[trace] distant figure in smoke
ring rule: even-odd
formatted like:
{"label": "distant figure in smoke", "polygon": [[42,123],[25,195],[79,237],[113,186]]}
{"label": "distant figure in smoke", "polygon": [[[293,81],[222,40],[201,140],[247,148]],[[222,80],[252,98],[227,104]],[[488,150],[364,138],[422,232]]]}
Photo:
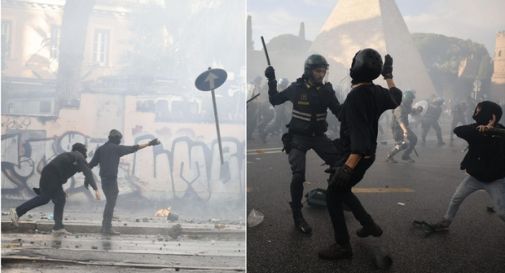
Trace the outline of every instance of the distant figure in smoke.
{"label": "distant figure in smoke", "polygon": [[442,106],[445,101],[441,98],[436,98],[431,101],[425,113],[422,117],[421,123],[422,127],[422,144],[425,145],[427,135],[431,127],[435,130],[437,138],[437,143],[439,147],[445,145],[442,136],[441,128],[439,124],[439,120],[442,112]]}
{"label": "distant figure in smoke", "polygon": [[[374,221],[351,190],[364,177],[366,170],[374,163],[377,144],[378,124],[381,114],[387,110],[396,108],[402,101],[402,92],[395,85],[392,74],[393,68],[393,61],[390,55],[386,55],[384,65],[381,56],[377,51],[368,48],[358,51],[353,59],[350,71],[350,75],[352,79],[352,88],[345,101],[342,108],[340,118],[341,123],[340,138],[338,142],[338,158],[333,167],[332,174],[328,180],[327,199],[327,204],[334,230],[334,234],[336,243],[319,252],[319,258],[332,260],[345,259],[350,259],[353,255],[343,210],[343,204],[350,208],[354,216],[363,226],[357,232],[358,237],[367,237],[371,235],[377,237],[382,235],[383,231]],[[387,83],[389,90],[373,84],[373,80],[382,74]]]}
{"label": "distant figure in smoke", "polygon": [[[258,115],[260,103],[258,101],[258,97],[247,104],[247,140],[252,140],[252,138],[253,134],[257,127],[258,119]],[[261,90],[261,85],[262,79],[258,75],[251,84],[251,90],[252,88],[251,96],[262,93]]]}
{"label": "distant figure in smoke", "polygon": [[112,229],[112,219],[117,197],[119,192],[118,189],[117,176],[120,157],[136,152],[141,149],[160,144],[159,139],[152,139],[149,143],[138,145],[129,146],[121,145],[122,134],[113,128],[110,132],[108,137],[109,141],[97,148],[93,157],[89,164],[90,169],[100,164],[100,169],[99,174],[101,178],[102,185],[102,189],[106,198],[106,203],[103,215],[102,228],[101,232],[106,235],[118,235],[120,234]]}
{"label": "distant figure in smoke", "polygon": [[290,204],[296,229],[307,234],[311,233],[312,229],[302,215],[302,201],[305,177],[306,153],[312,148],[325,163],[333,166],[337,158],[336,148],[332,141],[325,135],[328,125],[326,121],[327,109],[331,110],[334,115],[338,116],[341,106],[330,83],[323,82],[329,66],[325,58],[317,53],[308,57],[305,62],[303,76],[280,92],[277,91],[277,82],[274,68],[270,66],[266,68],[265,75],[268,80],[270,103],[274,106],[290,101],[293,105],[292,114],[288,127],[288,132],[282,136],[284,148],[287,153],[292,172],[292,178],[290,187],[291,195],[291,200]]}
{"label": "distant figure in smoke", "polygon": [[[267,142],[266,141],[269,135],[273,135],[277,133],[281,134],[285,133],[286,126],[289,121],[289,110],[290,112],[289,106],[285,104],[281,104],[274,108],[275,112],[275,115],[273,119],[266,127],[264,131],[261,136],[263,142]],[[289,85],[289,81],[285,78],[279,79],[278,88],[282,90],[286,89]]]}
{"label": "distant figure in smoke", "polygon": [[417,137],[414,133],[409,126],[409,122],[408,117],[409,114],[416,114],[420,113],[423,109],[414,109],[412,106],[415,96],[414,92],[410,90],[403,92],[403,99],[401,105],[394,110],[393,113],[392,129],[393,135],[395,141],[395,145],[391,151],[386,158],[386,162],[393,163],[398,163],[393,157],[399,152],[404,150],[402,157],[402,161],[403,160],[413,164],[414,161],[410,156],[414,150],[417,142]]}
{"label": "distant figure in smoke", "polygon": [[84,185],[87,189],[90,184],[95,191],[95,198],[100,201],[100,195],[91,171],[86,162],[87,152],[86,146],[81,143],[73,144],[71,152],[66,152],[57,156],[46,165],[42,170],[39,185],[40,188],[33,188],[37,196],[17,207],[10,210],[10,216],[14,225],[18,226],[19,217],[25,214],[29,211],[35,208],[47,204],[51,199],[54,204],[54,211],[53,215],[55,224],[53,230],[53,234],[71,234],[64,229],[63,220],[63,213],[66,200],[66,194],[63,190],[62,186],[70,178],[78,172],[82,172],[85,177]]}
{"label": "distant figure in smoke", "polygon": [[454,129],[455,134],[468,142],[468,151],[461,163],[461,169],[466,171],[468,175],[458,186],[451,199],[446,213],[442,220],[433,226],[437,229],[447,229],[455,217],[460,206],[467,196],[478,190],[485,190],[490,196],[494,203],[494,208],[500,218],[505,222],[505,127],[497,122],[502,116],[502,108],[497,104],[490,101],[484,101],[477,104],[473,117],[476,123],[460,126]]}
{"label": "distant figure in smoke", "polygon": [[462,103],[457,103],[452,109],[451,114],[452,112],[452,118],[450,136],[450,146],[451,144],[452,146],[454,137],[453,138],[454,133],[454,129],[460,124],[462,125],[467,123],[466,119],[467,105],[465,102],[460,102]]}

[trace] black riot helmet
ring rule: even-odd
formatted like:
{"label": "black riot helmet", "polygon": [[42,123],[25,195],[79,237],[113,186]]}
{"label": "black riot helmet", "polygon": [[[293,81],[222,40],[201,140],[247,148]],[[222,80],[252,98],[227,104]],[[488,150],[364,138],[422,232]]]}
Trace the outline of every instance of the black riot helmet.
{"label": "black riot helmet", "polygon": [[375,50],[370,48],[365,48],[367,49],[359,50],[354,56],[350,70],[350,75],[352,79],[352,84],[363,82],[370,82],[377,78],[381,74],[383,63],[381,55]]}
{"label": "black riot helmet", "polygon": [[117,144],[120,144],[122,138],[122,134],[117,130],[116,129],[112,129],[109,134],[108,138],[110,142]]}
{"label": "black riot helmet", "polygon": [[479,103],[478,103],[472,117],[476,122],[476,123],[480,125],[484,125],[488,123],[492,118],[493,113],[496,117],[496,123],[500,120],[502,115],[502,111],[501,107],[497,104],[491,101],[483,101]]}
{"label": "black riot helmet", "polygon": [[84,157],[85,159],[87,156],[87,149],[85,145],[81,143],[76,143],[72,145],[72,151],[76,151],[81,153]]}
{"label": "black riot helmet", "polygon": [[305,78],[310,78],[312,74],[311,71],[314,69],[319,68],[323,68],[328,69],[329,65],[325,58],[321,55],[317,54],[313,54],[308,57],[305,62],[304,67],[304,74]]}

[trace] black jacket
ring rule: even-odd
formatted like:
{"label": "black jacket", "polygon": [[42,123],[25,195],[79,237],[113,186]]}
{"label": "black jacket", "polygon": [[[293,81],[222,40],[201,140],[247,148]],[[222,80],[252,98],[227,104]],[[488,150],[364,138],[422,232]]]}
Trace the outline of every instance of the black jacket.
{"label": "black jacket", "polygon": [[108,141],[97,149],[92,159],[89,164],[89,167],[92,168],[99,164],[100,164],[100,177],[105,178],[117,178],[118,168],[121,157],[128,154],[136,152],[140,147],[137,145],[131,146],[119,145]]}
{"label": "black jacket", "polygon": [[304,78],[299,78],[298,80],[280,92],[277,91],[276,85],[269,81],[269,101],[273,106],[281,104],[290,100],[293,104],[292,117],[288,127],[290,133],[309,136],[323,135],[327,130],[328,125],[326,121],[327,113],[327,109],[330,109],[334,115],[338,117],[341,108],[340,104],[330,83],[322,84],[318,86],[311,86]]}
{"label": "black jacket", "polygon": [[343,152],[342,156],[346,158],[351,153],[367,156],[375,155],[377,145],[376,141],[378,132],[378,121],[382,113],[389,109],[395,109],[402,102],[402,91],[397,88],[386,89],[378,85],[369,84],[357,87],[351,90],[344,103],[341,114],[341,127],[340,134],[339,149]]}
{"label": "black jacket", "polygon": [[50,172],[58,178],[58,183],[65,184],[67,180],[78,172],[82,172],[85,177],[85,184],[91,185],[94,190],[97,190],[97,187],[91,171],[83,155],[80,152],[75,151],[71,152],[66,152],[61,154],[57,156],[44,167],[43,173]]}
{"label": "black jacket", "polygon": [[[496,135],[480,133],[477,129],[478,124],[477,123],[456,127],[453,132],[459,137],[467,141],[469,145],[467,153],[461,163],[461,169],[465,171],[470,175],[483,182],[491,182],[505,177],[505,138]],[[496,128],[503,132],[504,127],[501,124],[497,124]]]}

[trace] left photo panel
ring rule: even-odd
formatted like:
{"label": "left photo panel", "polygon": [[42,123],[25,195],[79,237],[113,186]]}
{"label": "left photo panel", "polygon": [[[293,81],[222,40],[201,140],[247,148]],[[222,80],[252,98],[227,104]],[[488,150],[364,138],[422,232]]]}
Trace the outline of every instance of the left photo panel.
{"label": "left photo panel", "polygon": [[245,144],[246,80],[246,0],[92,0],[1,0],[1,111],[2,137],[1,150],[2,272],[200,272],[246,272],[246,214]]}

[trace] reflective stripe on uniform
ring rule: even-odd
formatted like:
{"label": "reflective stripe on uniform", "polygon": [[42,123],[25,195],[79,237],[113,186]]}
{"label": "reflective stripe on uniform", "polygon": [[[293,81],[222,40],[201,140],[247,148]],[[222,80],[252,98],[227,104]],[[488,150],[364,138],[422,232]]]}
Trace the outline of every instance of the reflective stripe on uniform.
{"label": "reflective stripe on uniform", "polygon": [[306,113],[298,111],[293,109],[292,111],[294,116],[296,114],[298,115],[308,117],[309,117],[310,119],[311,115],[310,113]]}

